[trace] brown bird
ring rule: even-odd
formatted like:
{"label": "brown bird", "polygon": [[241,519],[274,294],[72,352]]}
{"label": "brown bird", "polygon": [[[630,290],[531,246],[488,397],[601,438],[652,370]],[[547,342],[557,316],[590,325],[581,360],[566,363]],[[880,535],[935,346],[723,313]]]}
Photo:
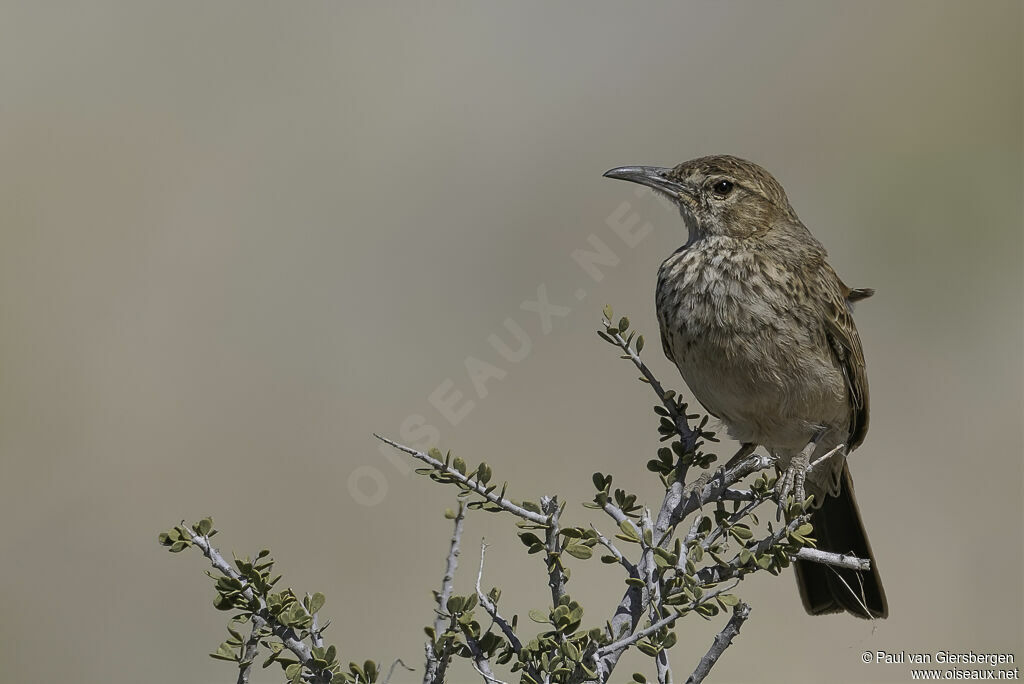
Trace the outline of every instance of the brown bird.
{"label": "brown bird", "polygon": [[[687,242],[660,266],[655,303],[665,355],[674,362],[696,398],[748,451],[761,444],[776,458],[780,474],[776,492],[781,503],[792,491],[798,501],[813,493],[815,507],[811,519],[820,549],[871,559],[871,571],[857,571],[797,560],[794,568],[805,609],[813,615],[845,611],[864,618],[884,618],[888,615],[887,601],[859,512],[845,455],[862,444],[868,427],[868,386],[861,342],[852,317],[852,304],[873,294],[872,290],[847,288],[826,260],[826,250],[801,222],[778,181],[759,165],[731,156],[710,156],[687,161],[673,168],[642,166],[614,168],[603,175],[648,186],[677,204],[689,233]],[[834,449],[837,454],[808,472],[809,465]]]}

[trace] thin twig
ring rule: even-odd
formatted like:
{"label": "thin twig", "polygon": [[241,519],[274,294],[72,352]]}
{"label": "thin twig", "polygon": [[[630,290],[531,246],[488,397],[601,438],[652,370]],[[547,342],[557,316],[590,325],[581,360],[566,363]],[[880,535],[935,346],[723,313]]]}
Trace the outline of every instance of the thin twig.
{"label": "thin twig", "polygon": [[259,644],[262,637],[262,631],[266,624],[266,620],[259,616],[254,614],[251,618],[251,622],[252,628],[249,637],[246,642],[245,649],[242,659],[239,663],[239,674],[237,680],[237,684],[248,684],[255,659],[258,652]]}
{"label": "thin twig", "polygon": [[598,542],[608,550],[627,571],[631,577],[637,577],[637,569],[635,565],[624,556],[618,548],[592,525],[591,528],[597,535]]}
{"label": "thin twig", "polygon": [[671,625],[685,614],[682,612],[674,612],[670,615],[665,617],[646,628],[636,632],[629,636],[607,645],[601,647],[597,650],[595,655],[600,658],[621,652],[647,636],[656,632],[662,628]]}
{"label": "thin twig", "polygon": [[560,508],[557,497],[541,497],[541,508],[547,516],[547,527],[545,531],[545,538],[546,560],[548,572],[548,584],[551,592],[552,606],[558,606],[561,599],[565,594],[565,584],[566,578],[561,566],[560,556],[561,550],[559,535],[559,526]]}
{"label": "thin twig", "polygon": [[445,473],[489,502],[500,507],[506,511],[538,525],[547,525],[549,519],[545,515],[530,511],[489,490],[494,489],[480,482],[475,480],[425,453],[399,443],[374,433],[376,438],[426,463],[434,469]]}
{"label": "thin twig", "polygon": [[463,502],[459,501],[454,521],[452,535],[450,539],[449,550],[446,560],[446,566],[437,600],[438,608],[434,623],[435,634],[440,634],[444,629],[446,621],[444,615],[447,603],[453,591],[454,579],[457,568],[460,551],[461,537],[464,529],[465,513],[465,506]]}
{"label": "thin twig", "polygon": [[487,659],[483,658],[482,660],[475,660],[473,664],[474,669],[484,678],[485,682],[492,684],[508,684],[502,680],[496,678],[490,668]]}
{"label": "thin twig", "polygon": [[669,394],[646,365],[619,332],[610,333],[609,329],[612,325],[610,319],[604,318],[605,332],[635,365],[647,383],[651,386],[674,423],[676,431],[682,441],[684,450],[688,452],[693,450],[693,446],[697,439],[697,433],[689,427],[686,415],[678,410],[674,400],[674,392]]}
{"label": "thin twig", "polygon": [[434,640],[428,640],[425,647],[426,661],[423,684],[433,684],[443,682],[451,653],[447,641],[440,655],[435,653],[434,643],[445,630],[447,619],[446,607],[453,590],[454,578],[457,567],[465,516],[465,504],[460,500],[455,517],[448,552],[445,571],[437,598],[437,606],[434,624]]}
{"label": "thin twig", "polygon": [[[496,605],[489,596],[482,592],[482,577],[486,550],[487,546],[484,540],[481,540],[480,563],[476,583],[476,593],[480,604],[506,637],[514,653],[518,655],[523,648],[520,640],[509,623],[499,612]],[[528,665],[528,670],[535,681],[540,681],[541,676],[534,666]]]}
{"label": "thin twig", "polygon": [[382,681],[381,684],[389,684],[390,681],[396,667],[399,663],[405,670],[412,672],[416,669],[411,667],[407,666],[400,658],[394,660],[390,666],[387,674]]}
{"label": "thin twig", "polygon": [[[312,668],[312,655],[311,648],[303,642],[292,628],[286,626],[274,619],[260,601],[261,608],[252,614],[263,619],[274,635],[279,638],[286,648],[294,654],[302,665]],[[209,537],[205,535],[200,535],[183,523],[181,527],[189,536],[192,543],[201,550],[219,572],[246,585],[246,581],[223,557],[210,543]],[[255,592],[247,586],[239,592],[249,602],[257,599]],[[312,681],[317,682],[325,680],[317,674]]]}
{"label": "thin twig", "polygon": [[868,571],[872,568],[870,559],[860,558],[854,555],[835,553],[808,547],[803,547],[793,555],[792,559],[797,559],[832,566],[854,570],[863,571]]}
{"label": "thin twig", "polygon": [[[715,565],[702,568],[696,573],[696,577],[702,585],[712,585],[743,574],[747,571],[753,571],[757,568],[747,566],[740,561],[740,553],[737,553],[726,566]],[[787,525],[777,530],[772,534],[767,536],[752,546],[746,547],[750,554],[755,557],[767,551],[773,546],[777,544],[790,533],[794,531],[809,520],[810,514],[803,514],[795,518]],[[677,566],[677,571],[685,572],[685,568]]]}
{"label": "thin twig", "polygon": [[687,680],[687,684],[700,684],[706,677],[735,637],[739,634],[740,628],[750,615],[751,609],[748,604],[741,602],[734,608],[733,615],[727,623],[714,639],[712,646],[702,658],[697,667]]}
{"label": "thin twig", "polygon": [[323,647],[322,631],[319,625],[318,613],[314,613],[312,616],[312,620],[310,628],[310,639],[314,647]]}
{"label": "thin twig", "polygon": [[512,647],[514,653],[518,654],[522,648],[521,642],[506,619],[501,616],[497,609],[496,605],[487,595],[483,593],[481,584],[487,545],[484,540],[481,540],[480,561],[476,584],[476,589],[478,600],[480,604],[492,619],[499,627]]}

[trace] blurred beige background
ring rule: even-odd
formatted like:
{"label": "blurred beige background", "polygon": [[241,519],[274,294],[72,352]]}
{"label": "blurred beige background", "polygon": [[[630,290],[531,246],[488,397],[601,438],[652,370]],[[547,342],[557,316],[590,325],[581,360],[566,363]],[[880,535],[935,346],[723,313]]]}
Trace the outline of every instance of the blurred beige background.
{"label": "blurred beige background", "polygon": [[[648,390],[594,333],[606,302],[656,340],[653,293],[657,264],[685,240],[678,220],[644,192],[600,176],[613,165],[674,163],[707,153],[734,153],[760,162],[775,174],[847,283],[879,290],[856,314],[870,367],[873,429],[852,464],[891,603],[892,618],[881,623],[804,616],[791,578],[757,577],[741,586],[755,613],[713,675],[717,681],[909,681],[909,666],[861,664],[860,654],[876,650],[1023,652],[1022,642],[1022,22],[1019,2],[542,3],[369,3],[187,2],[5,3],[0,10],[0,510],[0,681],[233,682],[231,666],[206,657],[226,635],[198,554],[167,555],[155,535],[182,518],[216,517],[222,550],[248,554],[269,545],[294,589],[325,592],[343,659],[421,662],[423,631],[442,569],[453,493],[409,473],[406,461],[381,455],[370,431],[398,436],[403,420],[418,415],[469,462],[486,459],[518,498],[556,491],[571,502],[568,520],[611,526],[582,507],[595,469],[616,474],[616,482],[654,500],[659,485],[642,467],[658,444]],[[542,565],[522,552],[510,520],[479,514],[469,519],[458,590],[469,591],[483,535],[492,543],[485,583],[503,585],[506,612],[546,604]],[[595,562],[576,565],[571,589],[599,625],[620,595],[619,572]],[[718,627],[691,619],[673,656],[682,680]],[[620,260],[597,283],[570,257],[594,235]],[[531,350],[518,364],[502,360],[487,341],[493,333],[512,343],[507,318],[530,336]],[[475,404],[455,427],[428,399],[445,382]],[[521,308],[540,288],[568,311],[544,334],[537,314]],[[465,371],[470,356],[504,371],[479,399]],[[629,219],[652,224],[648,235],[628,248],[609,225]],[[646,356],[666,384],[681,385],[674,369],[651,344]],[[256,682],[279,682],[277,670],[265,670]],[[460,669],[452,681],[478,680]]]}

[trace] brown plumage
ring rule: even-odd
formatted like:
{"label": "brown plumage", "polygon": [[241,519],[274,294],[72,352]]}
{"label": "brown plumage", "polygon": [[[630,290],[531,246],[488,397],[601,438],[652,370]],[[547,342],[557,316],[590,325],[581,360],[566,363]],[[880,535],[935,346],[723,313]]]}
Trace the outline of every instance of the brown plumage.
{"label": "brown plumage", "polygon": [[690,236],[685,245],[669,257],[659,269],[656,302],[664,350],[701,404],[724,424],[732,437],[745,444],[761,444],[780,460],[779,495],[813,493],[817,507],[811,517],[820,548],[871,558],[872,571],[860,572],[805,562],[796,563],[796,576],[806,610],[812,614],[846,611],[861,617],[886,617],[888,610],[877,568],[858,512],[850,473],[842,454],[817,467],[804,479],[809,463],[842,444],[849,453],[863,442],[869,423],[868,385],[861,342],[852,318],[852,304],[873,294],[872,290],[847,288],[826,261],[827,252],[798,219],[781,185],[759,165],[731,156],[708,156],[685,162],[673,168],[621,167],[604,175],[647,185],[677,203]]}

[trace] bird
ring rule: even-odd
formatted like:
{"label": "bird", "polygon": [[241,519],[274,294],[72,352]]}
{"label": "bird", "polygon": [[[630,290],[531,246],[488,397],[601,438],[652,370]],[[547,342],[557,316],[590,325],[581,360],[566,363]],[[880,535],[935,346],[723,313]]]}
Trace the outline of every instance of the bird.
{"label": "bird", "polygon": [[863,443],[869,424],[868,385],[862,344],[853,319],[853,304],[874,294],[872,289],[847,287],[827,261],[827,251],[798,218],[781,184],[762,166],[729,154],[699,157],[672,167],[628,166],[611,169],[603,176],[644,185],[667,198],[679,208],[688,240],[662,263],[657,278],[656,307],[663,349],[701,405],[724,425],[729,435],[743,445],[739,453],[748,455],[759,444],[774,457],[779,475],[775,492],[781,508],[791,492],[798,502],[813,494],[810,520],[819,549],[870,559],[870,570],[847,569],[796,559],[795,574],[804,609],[811,615],[845,612],[868,620],[888,617],[888,603],[856,500],[847,455]]}

